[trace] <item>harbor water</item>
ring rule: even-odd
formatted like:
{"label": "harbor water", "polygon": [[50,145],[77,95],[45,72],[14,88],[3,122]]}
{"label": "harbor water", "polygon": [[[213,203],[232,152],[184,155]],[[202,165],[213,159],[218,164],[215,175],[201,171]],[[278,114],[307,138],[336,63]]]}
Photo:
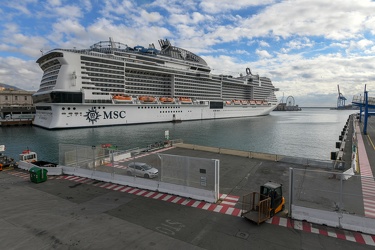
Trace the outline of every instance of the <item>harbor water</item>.
{"label": "harbor water", "polygon": [[18,154],[27,149],[37,152],[39,159],[58,163],[59,144],[97,145],[109,143],[116,146],[120,149],[127,149],[142,147],[165,140],[165,131],[169,131],[169,139],[181,139],[186,143],[241,150],[276,154],[324,160],[330,160],[330,151],[336,151],[335,144],[350,114],[355,114],[356,110],[331,110],[327,108],[303,108],[302,111],[273,112],[268,116],[214,120],[193,121],[178,123],[162,123],[120,126],[56,130],[46,130],[35,126],[0,127],[0,145],[6,145],[5,154],[18,160]]}

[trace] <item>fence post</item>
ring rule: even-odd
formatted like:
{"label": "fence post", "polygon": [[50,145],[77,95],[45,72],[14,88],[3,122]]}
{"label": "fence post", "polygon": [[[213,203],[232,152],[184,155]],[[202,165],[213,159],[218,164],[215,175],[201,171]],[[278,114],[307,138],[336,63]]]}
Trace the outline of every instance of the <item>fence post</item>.
{"label": "fence post", "polygon": [[343,191],[343,173],[341,173],[340,176],[340,195],[339,200],[340,198],[339,202],[340,202],[339,208],[339,212],[341,213],[343,204],[343,197],[342,199]]}
{"label": "fence post", "polygon": [[293,195],[293,169],[291,166],[289,169],[289,207],[288,216],[291,217],[292,215],[292,211]]}

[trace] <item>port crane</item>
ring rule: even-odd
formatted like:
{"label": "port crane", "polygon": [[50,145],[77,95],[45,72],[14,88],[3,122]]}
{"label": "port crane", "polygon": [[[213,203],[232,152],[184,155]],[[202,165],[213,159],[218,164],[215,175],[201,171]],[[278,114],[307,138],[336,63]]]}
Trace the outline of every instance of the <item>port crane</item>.
{"label": "port crane", "polygon": [[337,85],[338,87],[338,93],[337,106],[338,110],[340,108],[344,108],[345,106],[345,101],[347,100],[340,91],[339,85]]}

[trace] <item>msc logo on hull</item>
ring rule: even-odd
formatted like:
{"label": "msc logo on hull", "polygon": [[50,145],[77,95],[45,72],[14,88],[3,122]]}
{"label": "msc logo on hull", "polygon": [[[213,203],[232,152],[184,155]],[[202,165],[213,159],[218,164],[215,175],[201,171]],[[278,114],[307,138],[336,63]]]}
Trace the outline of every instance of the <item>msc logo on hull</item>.
{"label": "msc logo on hull", "polygon": [[102,115],[104,120],[111,119],[122,119],[126,118],[126,111],[108,111],[110,112],[103,111],[103,115],[99,114],[99,111],[95,108],[97,107],[91,107],[93,108],[89,109],[88,110],[84,116],[86,119],[87,120],[93,124],[99,120]]}

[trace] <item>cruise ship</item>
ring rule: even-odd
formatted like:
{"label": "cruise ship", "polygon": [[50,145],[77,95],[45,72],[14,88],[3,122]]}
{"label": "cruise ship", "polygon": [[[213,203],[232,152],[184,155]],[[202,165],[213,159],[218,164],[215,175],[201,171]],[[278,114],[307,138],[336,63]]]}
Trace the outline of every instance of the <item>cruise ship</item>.
{"label": "cruise ship", "polygon": [[174,46],[166,39],[159,40],[160,49],[156,49],[153,43],[147,47],[139,46],[131,47],[110,39],[96,43],[88,49],[54,49],[41,56],[37,61],[43,73],[39,89],[33,96],[36,112],[33,124],[47,129],[57,129],[91,127],[181,121],[246,117],[267,115],[277,107],[278,102],[274,93],[276,89],[269,78],[252,74],[248,67],[238,78],[230,75],[216,75],[211,73],[211,69],[201,57],[187,50]]}

